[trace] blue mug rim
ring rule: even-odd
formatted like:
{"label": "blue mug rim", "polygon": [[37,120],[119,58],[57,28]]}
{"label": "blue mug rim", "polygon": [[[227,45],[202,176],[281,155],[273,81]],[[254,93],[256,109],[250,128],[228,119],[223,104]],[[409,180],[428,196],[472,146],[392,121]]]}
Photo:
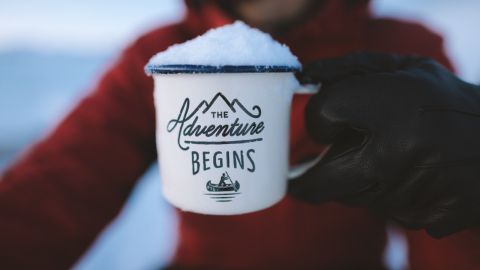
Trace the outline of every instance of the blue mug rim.
{"label": "blue mug rim", "polygon": [[145,67],[145,71],[148,75],[159,74],[178,74],[215,73],[260,73],[273,72],[277,73],[286,72],[297,72],[301,70],[301,67],[288,66],[276,65],[269,66],[263,65],[224,65],[220,66],[204,65],[177,64],[165,65],[156,65],[150,64]]}

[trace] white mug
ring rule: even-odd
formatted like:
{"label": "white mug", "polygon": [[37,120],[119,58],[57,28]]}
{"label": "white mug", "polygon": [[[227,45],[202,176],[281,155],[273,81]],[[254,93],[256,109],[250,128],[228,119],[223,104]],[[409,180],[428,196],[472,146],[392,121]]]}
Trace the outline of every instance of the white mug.
{"label": "white mug", "polygon": [[275,204],[285,196],[288,178],[298,175],[310,167],[322,157],[316,159],[293,170],[288,168],[290,110],[293,94],[299,91],[312,91],[312,89],[301,88],[294,75],[295,68],[280,66],[269,67],[247,66],[226,66],[164,65],[162,66],[147,66],[146,71],[154,77],[154,99],[156,111],[156,137],[163,191],[165,197],[169,202],[182,210],[203,214],[222,215],[232,215],[252,212],[267,208]]}

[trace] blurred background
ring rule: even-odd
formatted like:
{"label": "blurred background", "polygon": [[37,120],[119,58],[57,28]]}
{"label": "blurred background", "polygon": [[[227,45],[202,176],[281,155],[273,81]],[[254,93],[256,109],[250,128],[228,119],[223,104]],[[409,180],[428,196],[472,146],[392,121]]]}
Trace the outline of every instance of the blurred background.
{"label": "blurred background", "polygon": [[[27,146],[45,135],[78,100],[93,88],[98,78],[111,63],[119,52],[141,33],[160,25],[180,20],[184,12],[183,2],[179,0],[142,0],[134,1],[116,0],[92,1],[46,0],[42,1],[26,0],[21,1],[0,0],[0,173]],[[173,209],[161,197],[158,170],[155,165],[141,179],[119,217],[100,235],[96,242],[77,265],[75,269],[155,269],[167,262],[172,254],[176,240],[176,221]],[[480,43],[480,19],[478,15],[480,1],[472,0],[442,1],[438,0],[374,0],[371,5],[375,15],[401,18],[422,22],[445,37],[447,50],[456,67],[458,75],[469,82],[480,83],[480,55],[478,51]],[[391,269],[404,269],[407,264],[406,255],[407,247],[403,238],[394,228],[389,231],[390,238],[384,258]]]}

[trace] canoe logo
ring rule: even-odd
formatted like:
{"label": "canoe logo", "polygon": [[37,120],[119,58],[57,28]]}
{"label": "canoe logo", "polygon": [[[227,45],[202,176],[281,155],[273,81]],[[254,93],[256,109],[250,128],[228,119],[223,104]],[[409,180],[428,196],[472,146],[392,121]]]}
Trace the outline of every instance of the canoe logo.
{"label": "canoe logo", "polygon": [[234,181],[230,176],[226,170],[220,177],[219,181],[217,183],[213,183],[210,179],[206,184],[206,188],[209,192],[204,194],[213,199],[217,202],[229,202],[233,200],[236,196],[236,195],[240,194],[239,189],[240,191],[240,184],[238,181]]}

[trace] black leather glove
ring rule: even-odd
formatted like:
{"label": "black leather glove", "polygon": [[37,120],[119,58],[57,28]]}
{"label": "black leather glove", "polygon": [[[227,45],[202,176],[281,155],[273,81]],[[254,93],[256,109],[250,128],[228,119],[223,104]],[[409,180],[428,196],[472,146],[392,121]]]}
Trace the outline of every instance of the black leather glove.
{"label": "black leather glove", "polygon": [[300,76],[303,82],[323,83],[321,91],[310,99],[306,112],[306,123],[309,133],[320,144],[331,144],[330,150],[322,161],[297,180],[290,181],[289,191],[292,196],[311,202],[339,201],[352,206],[364,206],[383,214],[411,229],[426,229],[429,234],[435,237],[442,237],[467,228],[472,228],[480,225],[480,88],[459,79],[433,60],[425,58],[382,54],[362,54],[358,53],[335,59],[321,61],[308,66]]}

